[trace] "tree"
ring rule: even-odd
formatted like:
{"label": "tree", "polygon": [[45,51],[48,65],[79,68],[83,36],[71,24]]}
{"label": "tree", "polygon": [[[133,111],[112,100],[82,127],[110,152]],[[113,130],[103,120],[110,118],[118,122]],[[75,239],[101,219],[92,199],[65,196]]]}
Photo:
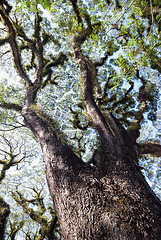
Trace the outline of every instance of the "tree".
{"label": "tree", "polygon": [[[6,55],[9,50],[4,47],[9,45],[12,53],[14,65],[23,83],[23,91],[22,84],[13,83],[12,92],[22,95],[15,100],[12,96],[5,97],[1,96],[1,108],[9,111],[14,110],[22,115],[25,126],[29,128],[41,146],[46,168],[46,175],[50,192],[63,235],[65,239],[160,239],[161,233],[161,203],[145,180],[139,166],[138,159],[139,155],[150,153],[161,157],[161,146],[157,143],[150,142],[146,143],[137,143],[142,123],[145,117],[145,113],[148,113],[149,119],[154,120],[155,116],[154,112],[157,91],[155,83],[148,81],[142,73],[141,66],[148,66],[149,61],[152,68],[160,70],[154,56],[160,60],[158,52],[158,47],[160,43],[160,35],[153,30],[159,31],[159,14],[154,14],[154,10],[160,9],[155,1],[146,1],[148,14],[145,14],[141,1],[133,1],[118,19],[117,15],[125,1],[102,1],[98,3],[94,1],[85,3],[81,1],[38,1],[22,3],[25,9],[23,14],[29,18],[25,22],[21,22],[17,14],[21,1],[12,7],[4,0],[0,3],[0,12],[4,27],[3,36],[0,41],[0,46],[5,49],[2,55]],[[73,56],[79,67],[80,81],[79,87],[83,94],[83,98],[80,97],[76,108],[75,104],[66,107],[66,114],[73,115],[72,124],[83,132],[90,128],[96,128],[99,135],[99,140],[91,161],[84,162],[81,157],[84,149],[81,143],[81,136],[64,136],[55,118],[39,107],[44,98],[49,93],[48,86],[61,87],[60,72],[61,70],[64,78],[69,66],[78,70],[72,59]],[[59,20],[59,32],[58,39],[50,32],[52,28],[57,32],[55,24],[50,28],[49,23],[43,19],[42,6],[51,10]],[[122,51],[125,49],[124,53],[114,60],[113,68],[108,61],[118,50]],[[99,10],[104,12],[103,19],[116,17],[117,21],[106,23],[101,19]],[[137,101],[132,95],[135,82],[142,84],[137,89]],[[100,44],[104,53],[103,57],[99,58],[99,50],[97,53],[95,44]],[[108,68],[109,76],[103,79],[99,71]],[[72,149],[69,144],[73,138],[78,145],[76,150]],[[114,69],[115,64],[122,70],[119,77]],[[54,7],[63,11],[59,16],[52,7],[52,2]],[[119,88],[123,82],[128,83],[131,87]],[[88,117],[81,114],[85,107]],[[59,54],[55,55],[55,49],[59,49]],[[60,51],[66,47],[70,49],[67,51]],[[126,19],[130,20],[127,24],[123,24]],[[149,22],[146,28],[146,17]],[[107,14],[108,7],[112,9]],[[141,21],[138,15],[142,15]],[[106,37],[103,42],[102,36]],[[54,51],[50,49],[55,46]]]}

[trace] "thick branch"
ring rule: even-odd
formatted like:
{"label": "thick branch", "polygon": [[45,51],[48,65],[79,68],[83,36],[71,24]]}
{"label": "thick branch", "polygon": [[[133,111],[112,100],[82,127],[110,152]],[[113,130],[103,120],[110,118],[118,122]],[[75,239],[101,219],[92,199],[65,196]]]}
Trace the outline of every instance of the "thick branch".
{"label": "thick branch", "polygon": [[62,52],[57,56],[59,57],[55,58],[53,57],[52,59],[53,61],[46,64],[45,69],[45,71],[51,68],[51,67],[55,67],[59,65],[63,65],[66,60],[67,62],[67,56],[63,53]]}
{"label": "thick branch", "polygon": [[[4,22],[8,29],[9,33],[9,41],[12,51],[14,62],[17,70],[20,75],[24,81],[27,87],[31,85],[32,84],[28,77],[23,69],[23,67],[21,61],[20,55],[19,53],[17,44],[16,39],[16,34],[13,26],[8,16],[3,8],[1,8],[0,11],[0,13]],[[3,5],[1,2],[1,6],[3,7]]]}
{"label": "thick branch", "polygon": [[121,141],[122,143],[122,138],[117,127],[110,114],[108,112],[106,120],[98,107],[95,102],[93,96],[93,85],[96,80],[96,70],[92,63],[82,54],[81,49],[81,45],[85,40],[87,37],[86,31],[84,34],[78,35],[78,37],[75,36],[72,41],[72,45],[74,52],[75,59],[78,61],[80,68],[82,72],[83,90],[84,98],[86,104],[87,112],[90,116],[94,124],[98,130],[102,139],[103,142],[108,141],[109,146],[111,146],[110,149],[115,149],[114,145],[118,144],[119,145]]}
{"label": "thick branch", "polygon": [[4,109],[14,110],[18,112],[21,112],[22,108],[20,105],[14,103],[10,103],[2,102],[4,103],[0,103],[0,107]]}
{"label": "thick branch", "polygon": [[43,70],[44,63],[43,62],[43,44],[41,40],[40,33],[41,29],[40,24],[42,21],[42,19],[38,12],[36,12],[35,17],[35,37],[38,49],[37,56],[38,62],[38,66],[36,76],[36,82],[40,84],[41,84],[42,80]]}
{"label": "thick branch", "polygon": [[76,48],[76,45],[79,45],[79,49],[81,46],[87,38],[88,37],[89,37],[93,30],[94,29],[97,27],[98,27],[102,24],[100,22],[94,23],[96,24],[91,24],[90,20],[90,16],[89,18],[88,14],[84,14],[86,15],[84,16],[88,26],[85,30],[83,27],[82,31],[81,31],[76,35],[74,35],[72,42],[72,46],[74,50],[74,44]]}
{"label": "thick branch", "polygon": [[0,46],[2,46],[7,43],[9,42],[9,37],[8,37],[4,39],[0,39]]}
{"label": "thick branch", "polygon": [[[43,115],[40,116],[32,110],[32,107],[24,106],[23,110],[22,111],[22,115],[24,118],[24,122],[27,127],[31,130],[40,143],[44,154],[48,159],[48,155],[52,155],[52,158],[57,155],[57,162],[61,161],[62,167],[65,168],[74,168],[78,169],[80,166],[84,166],[84,162],[76,156],[73,152],[66,144],[61,142],[60,139],[61,134],[57,129],[57,125],[56,127],[55,125],[53,130],[52,125],[45,116],[45,114],[43,118]],[[66,161],[67,156],[69,156],[69,161]],[[52,146],[50,150],[50,152],[48,149],[50,145]]]}
{"label": "thick branch", "polygon": [[51,221],[49,225],[48,234],[48,240],[53,240],[54,231],[57,225],[58,218],[56,217],[58,216],[53,216]]}
{"label": "thick branch", "polygon": [[80,15],[79,9],[77,4],[77,0],[70,0],[71,4],[72,2],[73,9],[77,17],[78,24],[80,24],[80,22],[83,26],[83,22],[82,19]]}
{"label": "thick branch", "polygon": [[161,157],[161,145],[157,143],[151,142],[148,143],[138,144],[139,148],[139,151],[140,155],[145,154],[149,154],[153,155],[157,157]]}

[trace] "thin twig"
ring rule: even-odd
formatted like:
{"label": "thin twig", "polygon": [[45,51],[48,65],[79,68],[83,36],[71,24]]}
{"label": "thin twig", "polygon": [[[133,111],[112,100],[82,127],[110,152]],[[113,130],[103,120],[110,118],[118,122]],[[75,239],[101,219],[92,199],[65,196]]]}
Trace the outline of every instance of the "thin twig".
{"label": "thin twig", "polygon": [[1,58],[8,53],[10,53],[10,50],[9,50],[5,52],[0,55],[0,59]]}
{"label": "thin twig", "polygon": [[[116,22],[115,24],[112,25],[117,25],[117,24],[122,18],[125,14],[131,7],[136,0],[133,0],[127,8],[122,14]],[[112,26],[107,32],[106,34],[110,32],[113,28]]]}
{"label": "thin twig", "polygon": [[152,30],[154,23],[154,18],[153,11],[152,0],[150,0],[150,9],[152,18],[152,22],[151,25],[150,30],[147,37],[146,38],[145,42],[144,43],[137,51],[139,51],[144,47],[145,47],[146,44],[149,38],[152,31]]}
{"label": "thin twig", "polygon": [[133,0],[127,8],[122,14],[115,24],[117,24],[125,14],[131,7],[136,0]]}

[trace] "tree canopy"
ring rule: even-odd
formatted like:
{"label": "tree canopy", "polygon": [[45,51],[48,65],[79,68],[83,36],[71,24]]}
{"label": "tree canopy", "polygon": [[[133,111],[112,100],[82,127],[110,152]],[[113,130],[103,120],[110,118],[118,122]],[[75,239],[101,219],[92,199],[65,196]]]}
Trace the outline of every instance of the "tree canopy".
{"label": "tree canopy", "polygon": [[[66,144],[78,158],[78,165],[80,164],[79,159],[92,168],[99,165],[103,142],[107,140],[108,131],[122,144],[123,127],[128,134],[131,144],[135,144],[139,158],[139,167],[154,191],[160,197],[161,191],[160,187],[161,177],[160,172],[161,166],[160,123],[161,119],[160,111],[161,37],[161,4],[159,0],[149,0],[143,1],[139,0],[127,1],[121,0],[109,1],[57,0],[11,1],[2,0],[0,4],[0,66],[1,70],[0,87],[0,139],[1,143],[0,152],[1,156],[0,161],[1,168],[0,177],[1,188],[0,205],[0,229],[2,226],[2,239],[62,239],[57,217],[48,192],[46,180],[44,163],[39,144],[43,147],[40,140],[41,136],[36,131],[38,125],[33,127],[25,119],[27,107],[43,121],[47,123],[48,134],[54,131],[62,144]],[[108,130],[101,125],[106,119]],[[112,149],[113,140],[109,140],[109,145]],[[124,195],[119,201],[124,202]],[[93,117],[96,111],[98,118]],[[32,229],[28,226],[32,225]]]}

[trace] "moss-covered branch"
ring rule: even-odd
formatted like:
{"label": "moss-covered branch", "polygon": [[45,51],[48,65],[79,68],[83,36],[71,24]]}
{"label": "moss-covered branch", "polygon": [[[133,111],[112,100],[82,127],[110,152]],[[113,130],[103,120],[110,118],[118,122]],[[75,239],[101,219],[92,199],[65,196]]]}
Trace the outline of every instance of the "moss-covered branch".
{"label": "moss-covered branch", "polygon": [[30,80],[26,74],[23,68],[20,55],[18,48],[18,46],[16,40],[16,35],[14,27],[7,13],[6,12],[5,7],[2,0],[2,2],[0,4],[1,8],[0,9],[0,14],[4,22],[4,23],[8,30],[9,34],[9,43],[11,47],[14,61],[16,68],[18,72],[24,81],[27,87],[31,85],[31,81]]}
{"label": "moss-covered branch", "polygon": [[9,223],[10,229],[10,231],[8,233],[8,238],[9,236],[11,240],[15,240],[16,239],[16,235],[21,228],[23,227],[24,223],[23,219],[22,221],[18,222],[16,221],[12,223],[12,222]]}
{"label": "moss-covered branch", "polygon": [[14,154],[13,148],[11,142],[8,141],[5,137],[6,136],[1,136],[4,140],[5,142],[8,146],[10,150],[11,151],[5,151],[7,150],[0,149],[0,152],[4,155],[4,159],[0,159],[0,165],[4,165],[3,166],[0,172],[0,184],[1,182],[5,177],[6,173],[6,171],[12,167],[17,165],[22,161],[24,160],[25,156],[26,155],[24,155],[18,159],[17,159],[19,155],[20,154]]}
{"label": "moss-covered branch", "polygon": [[[34,193],[35,197],[32,199],[28,199],[23,196],[19,191],[16,191],[16,193],[12,193],[12,195],[14,199],[23,209],[24,213],[25,213],[34,221],[40,224],[40,228],[39,235],[37,239],[42,239],[46,238],[49,239],[53,239],[55,234],[55,230],[58,226],[57,220],[58,222],[58,220],[53,210],[50,211],[51,217],[52,218],[48,221],[45,216],[43,216],[46,210],[44,203],[43,198],[41,195],[41,191],[42,190],[38,191],[34,188],[31,189],[35,192]],[[36,211],[29,207],[29,204],[33,204],[38,206],[39,210]]]}

